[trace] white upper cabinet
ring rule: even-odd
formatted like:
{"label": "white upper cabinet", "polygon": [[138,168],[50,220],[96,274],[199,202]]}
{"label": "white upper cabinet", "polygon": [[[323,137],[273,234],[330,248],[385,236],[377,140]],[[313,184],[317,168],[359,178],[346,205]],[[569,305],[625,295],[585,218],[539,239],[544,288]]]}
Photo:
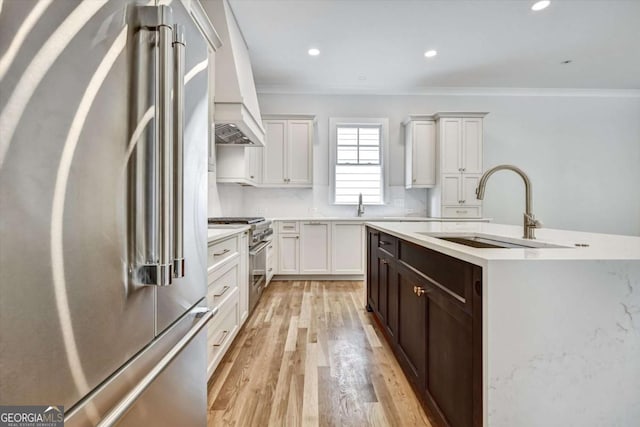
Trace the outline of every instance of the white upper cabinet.
{"label": "white upper cabinet", "polygon": [[263,123],[266,131],[266,138],[268,150],[266,148],[263,156],[264,162],[264,167],[263,184],[283,184],[285,181],[285,153],[286,143],[288,136],[287,120],[268,120]]}
{"label": "white upper cabinet", "polygon": [[306,187],[313,185],[313,172],[312,168],[313,156],[313,144],[314,122],[312,116],[301,116],[305,118],[275,118],[275,116],[265,116],[264,125],[266,132],[266,145],[263,157],[263,178],[262,183],[266,186],[275,187],[273,186],[287,187],[291,186]]}
{"label": "white upper cabinet", "polygon": [[431,116],[411,116],[403,123],[405,126],[405,184],[406,188],[428,188],[433,187],[436,183],[436,129],[435,122]]}
{"label": "white upper cabinet", "polygon": [[237,183],[255,186],[259,185],[262,181],[262,161],[263,147],[244,146],[216,145],[217,164],[216,181],[222,183]]}
{"label": "white upper cabinet", "polygon": [[481,118],[464,118],[462,121],[462,134],[461,145],[462,161],[461,165],[463,173],[468,173],[483,174],[483,127]]}
{"label": "white upper cabinet", "polygon": [[439,126],[440,132],[440,155],[441,173],[445,174],[458,173],[462,170],[462,125],[461,127],[462,120],[458,118],[445,118],[440,120]]}
{"label": "white upper cabinet", "polygon": [[437,130],[436,147],[439,157],[440,172],[436,178],[437,183],[429,195],[429,215],[436,217],[462,217],[467,218],[482,217],[482,202],[476,198],[475,190],[483,171],[483,118],[487,113],[438,113],[434,115],[437,122]]}

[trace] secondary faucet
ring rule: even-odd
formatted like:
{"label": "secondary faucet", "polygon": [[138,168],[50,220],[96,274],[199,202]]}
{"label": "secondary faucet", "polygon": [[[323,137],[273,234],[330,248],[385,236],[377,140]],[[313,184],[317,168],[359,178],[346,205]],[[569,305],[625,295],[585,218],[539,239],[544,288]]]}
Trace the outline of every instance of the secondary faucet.
{"label": "secondary faucet", "polygon": [[362,193],[359,193],[358,205],[357,214],[358,217],[362,217],[362,216],[365,212],[364,206],[363,203]]}
{"label": "secondary faucet", "polygon": [[532,205],[531,182],[529,178],[522,170],[515,166],[511,165],[498,165],[486,171],[481,177],[476,190],[477,199],[483,200],[487,181],[490,176],[497,171],[502,170],[510,170],[518,174],[523,179],[525,187],[525,196],[526,200],[525,205],[524,222],[523,226],[524,230],[523,235],[524,239],[535,239],[535,228],[542,228],[542,223],[536,219],[532,211]]}

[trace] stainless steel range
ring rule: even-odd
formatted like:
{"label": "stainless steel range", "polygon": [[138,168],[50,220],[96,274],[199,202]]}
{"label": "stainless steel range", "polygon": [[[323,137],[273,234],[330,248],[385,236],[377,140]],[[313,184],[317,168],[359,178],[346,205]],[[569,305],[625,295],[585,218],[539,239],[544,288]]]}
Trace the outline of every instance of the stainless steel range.
{"label": "stainless steel range", "polygon": [[267,220],[263,217],[215,217],[208,220],[209,226],[212,227],[229,224],[245,224],[250,225],[249,236],[249,309],[250,314],[257,304],[262,294],[266,281],[266,268],[267,248],[273,237],[272,220]]}

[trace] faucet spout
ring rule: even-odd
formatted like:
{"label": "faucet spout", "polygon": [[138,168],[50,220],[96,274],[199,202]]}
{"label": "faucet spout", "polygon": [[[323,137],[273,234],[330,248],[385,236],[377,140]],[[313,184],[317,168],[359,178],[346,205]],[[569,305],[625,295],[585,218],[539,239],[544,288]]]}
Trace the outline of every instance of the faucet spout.
{"label": "faucet spout", "polygon": [[479,200],[483,200],[484,198],[487,181],[491,175],[500,170],[510,170],[518,174],[523,179],[525,187],[525,210],[523,222],[523,234],[525,239],[535,239],[535,229],[543,227],[542,226],[541,222],[536,219],[532,211],[532,185],[530,180],[526,173],[516,166],[510,165],[498,165],[486,171],[481,177],[476,190],[476,195]]}
{"label": "faucet spout", "polygon": [[358,205],[357,214],[358,217],[362,217],[365,212],[363,201],[362,193],[359,193]]}

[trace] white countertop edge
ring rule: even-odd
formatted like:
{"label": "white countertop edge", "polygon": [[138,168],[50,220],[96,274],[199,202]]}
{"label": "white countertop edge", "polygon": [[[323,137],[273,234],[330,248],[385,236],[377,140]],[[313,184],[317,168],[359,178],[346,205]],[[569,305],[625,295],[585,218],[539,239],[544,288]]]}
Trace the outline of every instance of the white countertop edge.
{"label": "white countertop edge", "polygon": [[220,225],[222,226],[209,227],[207,231],[207,243],[210,244],[238,234],[250,229],[250,225]]}
{"label": "white countertop edge", "polygon": [[467,219],[463,218],[446,218],[424,217],[341,217],[328,217],[310,216],[306,217],[302,216],[298,217],[294,216],[292,217],[282,217],[266,218],[275,221],[342,221],[347,222],[351,221],[356,222],[490,222],[492,218],[471,218]]}
{"label": "white countertop edge", "polygon": [[[538,237],[537,241],[565,246],[565,248],[531,248],[491,249],[475,248],[424,235],[418,232],[451,233],[472,233],[489,234],[510,239],[521,239],[522,227],[500,224],[460,222],[447,224],[430,222],[418,223],[380,222],[365,222],[366,225],[413,243],[480,266],[485,267],[492,261],[564,261],[605,260],[640,260],[640,237],[603,234],[551,229],[542,229],[536,230]],[[574,247],[574,243],[586,243],[590,247]]]}

